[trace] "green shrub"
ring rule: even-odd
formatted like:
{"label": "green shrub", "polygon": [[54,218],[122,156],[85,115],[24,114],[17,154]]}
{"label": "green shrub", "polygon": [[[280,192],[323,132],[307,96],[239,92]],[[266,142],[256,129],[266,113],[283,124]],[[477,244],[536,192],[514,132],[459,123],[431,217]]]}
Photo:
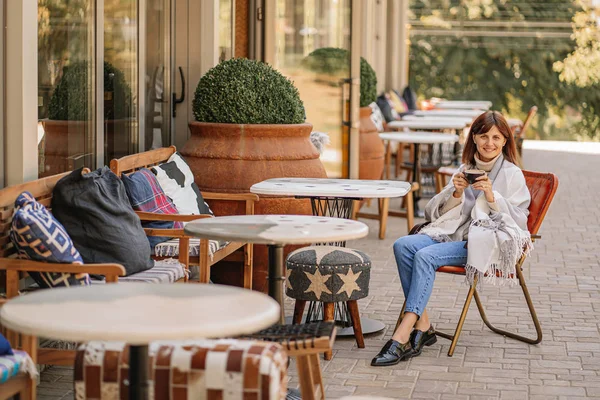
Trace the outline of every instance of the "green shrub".
{"label": "green shrub", "polygon": [[290,80],[267,64],[258,61],[241,58],[235,58],[220,63],[208,71],[200,80],[197,86],[193,103],[193,110],[196,120],[200,122],[245,124],[294,124],[305,123],[305,111],[297,89]]}
{"label": "green shrub", "polygon": [[[48,111],[50,120],[63,120],[82,121],[89,120],[88,110],[91,108],[89,102],[96,100],[91,98],[91,79],[88,79],[89,67],[88,62],[76,62],[64,68],[63,74],[51,97]],[[109,62],[104,62],[104,93],[111,92],[112,106],[105,106],[104,113],[105,120],[112,120],[129,118],[131,105],[131,90],[125,79],[123,72],[113,66]]]}
{"label": "green shrub", "polygon": [[[309,54],[303,61],[303,66],[314,72],[339,77],[346,77],[350,74],[348,72],[350,61],[350,55],[349,51],[339,48],[320,48]],[[360,89],[360,107],[366,107],[377,99],[377,78],[375,72],[368,62],[361,56],[360,69],[360,78],[361,82]]]}

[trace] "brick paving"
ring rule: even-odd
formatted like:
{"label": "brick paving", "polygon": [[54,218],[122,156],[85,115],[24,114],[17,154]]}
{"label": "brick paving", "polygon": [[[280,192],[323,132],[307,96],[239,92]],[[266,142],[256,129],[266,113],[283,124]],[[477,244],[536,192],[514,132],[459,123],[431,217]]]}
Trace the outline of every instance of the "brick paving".
{"label": "brick paving", "polygon": [[[349,395],[362,396],[366,395],[394,399],[478,400],[483,399],[600,399],[600,264],[597,253],[600,248],[600,209],[597,204],[600,192],[599,155],[528,149],[526,141],[525,169],[556,172],[560,181],[559,189],[540,232],[542,236],[525,267],[527,282],[543,329],[544,339],[540,345],[529,345],[493,334],[483,324],[473,303],[453,357],[446,357],[450,341],[440,338],[435,345],[425,348],[421,356],[393,367],[381,368],[370,367],[368,363],[390,336],[403,301],[403,297],[391,249],[394,239],[407,234],[405,220],[393,218],[389,222],[387,239],[377,240],[377,222],[364,220],[372,230],[368,238],[348,244],[371,255],[373,262],[369,298],[359,301],[361,314],[387,323],[385,331],[366,337],[366,349],[358,349],[352,338],[340,338],[336,341],[333,360],[322,362],[327,398],[338,398]],[[500,327],[515,328],[521,333],[533,335],[534,331],[520,288],[487,286],[481,294],[490,319]],[[439,276],[436,281],[429,309],[431,319],[437,329],[450,331],[455,327],[467,290],[461,277]],[[72,399],[72,369],[53,367],[42,373],[38,399]],[[296,367],[292,361],[290,368],[290,386],[297,386]],[[291,313],[292,303],[287,301],[287,312]]]}

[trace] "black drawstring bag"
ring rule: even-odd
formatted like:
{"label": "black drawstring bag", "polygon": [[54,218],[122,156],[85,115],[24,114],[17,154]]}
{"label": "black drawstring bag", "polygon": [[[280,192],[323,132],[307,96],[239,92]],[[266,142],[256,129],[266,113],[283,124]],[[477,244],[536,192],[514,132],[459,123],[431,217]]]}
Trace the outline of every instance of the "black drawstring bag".
{"label": "black drawstring bag", "polygon": [[82,175],[82,168],[74,171],[57,182],[53,191],[52,204],[52,213],[65,228],[83,259],[84,263],[117,263],[123,265],[129,275],[152,268],[154,264],[146,236],[139,219],[131,207],[123,183],[108,167],[104,166],[98,170]]}

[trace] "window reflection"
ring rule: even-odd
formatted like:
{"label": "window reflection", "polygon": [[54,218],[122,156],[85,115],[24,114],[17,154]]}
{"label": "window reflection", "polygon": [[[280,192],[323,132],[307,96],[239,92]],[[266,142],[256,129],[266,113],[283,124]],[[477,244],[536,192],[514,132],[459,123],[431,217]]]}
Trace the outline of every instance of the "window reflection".
{"label": "window reflection", "polygon": [[47,176],[85,166],[95,166],[94,95],[94,12],[95,0],[38,0],[38,116],[39,120],[38,131],[39,177]]}

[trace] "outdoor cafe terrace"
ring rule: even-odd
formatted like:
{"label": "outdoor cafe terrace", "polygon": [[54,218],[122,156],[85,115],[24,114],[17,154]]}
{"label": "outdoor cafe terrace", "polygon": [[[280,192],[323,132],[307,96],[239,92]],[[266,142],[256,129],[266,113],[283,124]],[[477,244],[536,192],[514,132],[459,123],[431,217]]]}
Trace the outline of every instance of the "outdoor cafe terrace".
{"label": "outdoor cafe terrace", "polygon": [[[354,338],[336,338],[331,361],[321,361],[327,397],[369,396],[393,399],[411,398],[416,399],[581,399],[600,398],[600,283],[597,250],[600,246],[600,210],[597,199],[600,188],[600,178],[593,172],[599,168],[600,145],[588,143],[561,143],[526,141],[524,147],[524,170],[551,171],[559,176],[560,186],[540,231],[542,239],[535,242],[535,248],[525,265],[525,276],[543,331],[543,342],[534,346],[494,334],[485,327],[472,303],[453,358],[447,356],[449,341],[440,337],[437,343],[425,348],[422,355],[392,367],[374,368],[369,365],[371,359],[390,337],[402,305],[403,297],[391,246],[396,239],[407,234],[405,219],[390,218],[386,240],[379,240],[377,221],[365,221],[371,230],[367,238],[351,241],[349,245],[370,255],[373,261],[369,297],[359,301],[361,315],[385,323],[384,331],[365,337],[366,348],[359,349]],[[521,292],[518,288],[486,286],[481,294],[490,319],[500,327],[518,327],[518,333],[534,336],[535,332]],[[429,308],[431,321],[437,329],[452,331],[460,313],[467,290],[462,276],[437,276]],[[74,399],[72,368],[54,366],[43,371],[38,389],[38,400]],[[290,388],[299,385],[296,363],[293,358],[288,372]],[[288,298],[285,305],[288,311],[293,309],[293,301]],[[398,200],[393,200],[391,206],[397,206]]]}

